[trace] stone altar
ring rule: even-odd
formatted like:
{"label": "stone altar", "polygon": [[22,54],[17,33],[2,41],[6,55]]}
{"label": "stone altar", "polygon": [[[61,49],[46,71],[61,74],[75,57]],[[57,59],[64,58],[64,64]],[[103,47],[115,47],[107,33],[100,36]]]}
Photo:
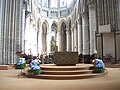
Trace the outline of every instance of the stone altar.
{"label": "stone altar", "polygon": [[53,63],[59,66],[71,66],[72,64],[72,66],[77,64],[78,62],[78,52],[55,52],[53,55]]}

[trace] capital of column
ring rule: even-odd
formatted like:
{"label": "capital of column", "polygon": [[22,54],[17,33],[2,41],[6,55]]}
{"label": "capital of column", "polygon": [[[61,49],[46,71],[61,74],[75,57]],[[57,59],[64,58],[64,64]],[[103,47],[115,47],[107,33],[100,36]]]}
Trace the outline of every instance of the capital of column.
{"label": "capital of column", "polygon": [[93,0],[88,0],[87,3],[88,7],[91,8],[95,8],[95,1]]}
{"label": "capital of column", "polygon": [[69,28],[66,33],[69,34],[70,34],[71,30],[71,28]]}

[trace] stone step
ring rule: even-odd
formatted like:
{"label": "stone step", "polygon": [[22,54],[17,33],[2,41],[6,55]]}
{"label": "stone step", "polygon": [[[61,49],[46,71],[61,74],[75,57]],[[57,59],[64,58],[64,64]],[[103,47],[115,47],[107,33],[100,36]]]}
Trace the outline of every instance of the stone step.
{"label": "stone step", "polygon": [[9,66],[10,65],[0,65],[0,70],[8,70]]}
{"label": "stone step", "polygon": [[102,75],[101,73],[97,74],[93,74],[92,72],[92,68],[90,71],[91,66],[92,67],[94,66],[91,64],[79,64],[75,66],[57,66],[53,64],[47,64],[49,65],[44,64],[46,65],[40,65],[42,72],[41,74],[37,75],[33,75],[26,73],[23,74],[26,76],[31,78],[46,79],[59,80],[63,80],[78,79],[84,79],[91,78]]}
{"label": "stone step", "polygon": [[83,79],[92,78],[98,76],[98,74],[87,74],[73,75],[49,75],[41,74],[39,75],[29,75],[30,78],[45,79],[49,79],[56,80],[66,80],[79,79]]}
{"label": "stone step", "polygon": [[0,65],[0,70],[6,70],[11,69],[15,67],[15,64],[8,64],[6,65]]}
{"label": "stone step", "polygon": [[80,74],[84,74],[88,73],[88,74],[92,73],[92,70],[78,70],[72,71],[74,70],[70,71],[48,71],[44,70],[46,71],[42,71],[42,74],[49,75],[71,75]]}
{"label": "stone step", "polygon": [[7,64],[9,65],[8,68],[9,69],[15,68],[16,64]]}
{"label": "stone step", "polygon": [[39,66],[41,67],[41,70],[54,71],[68,71],[81,70],[86,70],[91,69],[89,68],[94,66],[90,64],[87,64],[89,65],[84,64],[73,66],[57,66],[53,64],[49,65],[51,64],[47,65],[43,65]]}

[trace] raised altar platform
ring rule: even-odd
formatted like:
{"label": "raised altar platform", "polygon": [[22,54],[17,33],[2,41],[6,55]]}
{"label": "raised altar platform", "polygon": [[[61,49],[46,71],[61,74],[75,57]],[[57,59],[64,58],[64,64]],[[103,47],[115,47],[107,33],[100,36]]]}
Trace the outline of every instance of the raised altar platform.
{"label": "raised altar platform", "polygon": [[91,67],[92,69],[93,65],[91,64],[76,64],[76,66],[58,66],[54,64],[43,64],[39,67],[41,67],[42,73],[38,75],[32,75],[25,73],[23,74],[26,76],[31,78],[44,79],[60,80],[64,80],[79,79],[83,79],[92,78],[97,76],[101,76],[105,74],[106,73],[99,73],[95,74],[95,72],[93,75]]}

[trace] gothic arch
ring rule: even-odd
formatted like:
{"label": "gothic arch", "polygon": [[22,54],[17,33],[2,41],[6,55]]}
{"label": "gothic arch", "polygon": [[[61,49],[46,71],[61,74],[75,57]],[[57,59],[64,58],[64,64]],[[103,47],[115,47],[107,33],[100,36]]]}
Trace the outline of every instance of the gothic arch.
{"label": "gothic arch", "polygon": [[62,49],[61,47],[62,51],[66,51],[67,47],[67,39],[66,30],[67,32],[66,28],[67,26],[65,21],[63,21],[65,20],[61,21],[60,25],[60,29],[61,39]]}
{"label": "gothic arch", "polygon": [[58,26],[54,21],[51,26],[51,32],[53,29],[56,33],[57,35]]}
{"label": "gothic arch", "polygon": [[49,24],[47,20],[45,19],[43,23],[46,24],[47,29],[47,33],[49,30]]}
{"label": "gothic arch", "polygon": [[47,34],[48,28],[46,22],[47,21],[43,22],[42,27],[42,52],[44,55],[47,51]]}
{"label": "gothic arch", "polygon": [[60,26],[60,28],[59,28],[61,32],[61,26],[63,22],[67,25],[67,21],[66,23],[65,19],[62,19],[59,24]]}
{"label": "gothic arch", "polygon": [[55,52],[57,49],[57,44],[56,46],[57,38],[57,33],[58,27],[56,22],[54,20],[51,26],[51,52]]}

